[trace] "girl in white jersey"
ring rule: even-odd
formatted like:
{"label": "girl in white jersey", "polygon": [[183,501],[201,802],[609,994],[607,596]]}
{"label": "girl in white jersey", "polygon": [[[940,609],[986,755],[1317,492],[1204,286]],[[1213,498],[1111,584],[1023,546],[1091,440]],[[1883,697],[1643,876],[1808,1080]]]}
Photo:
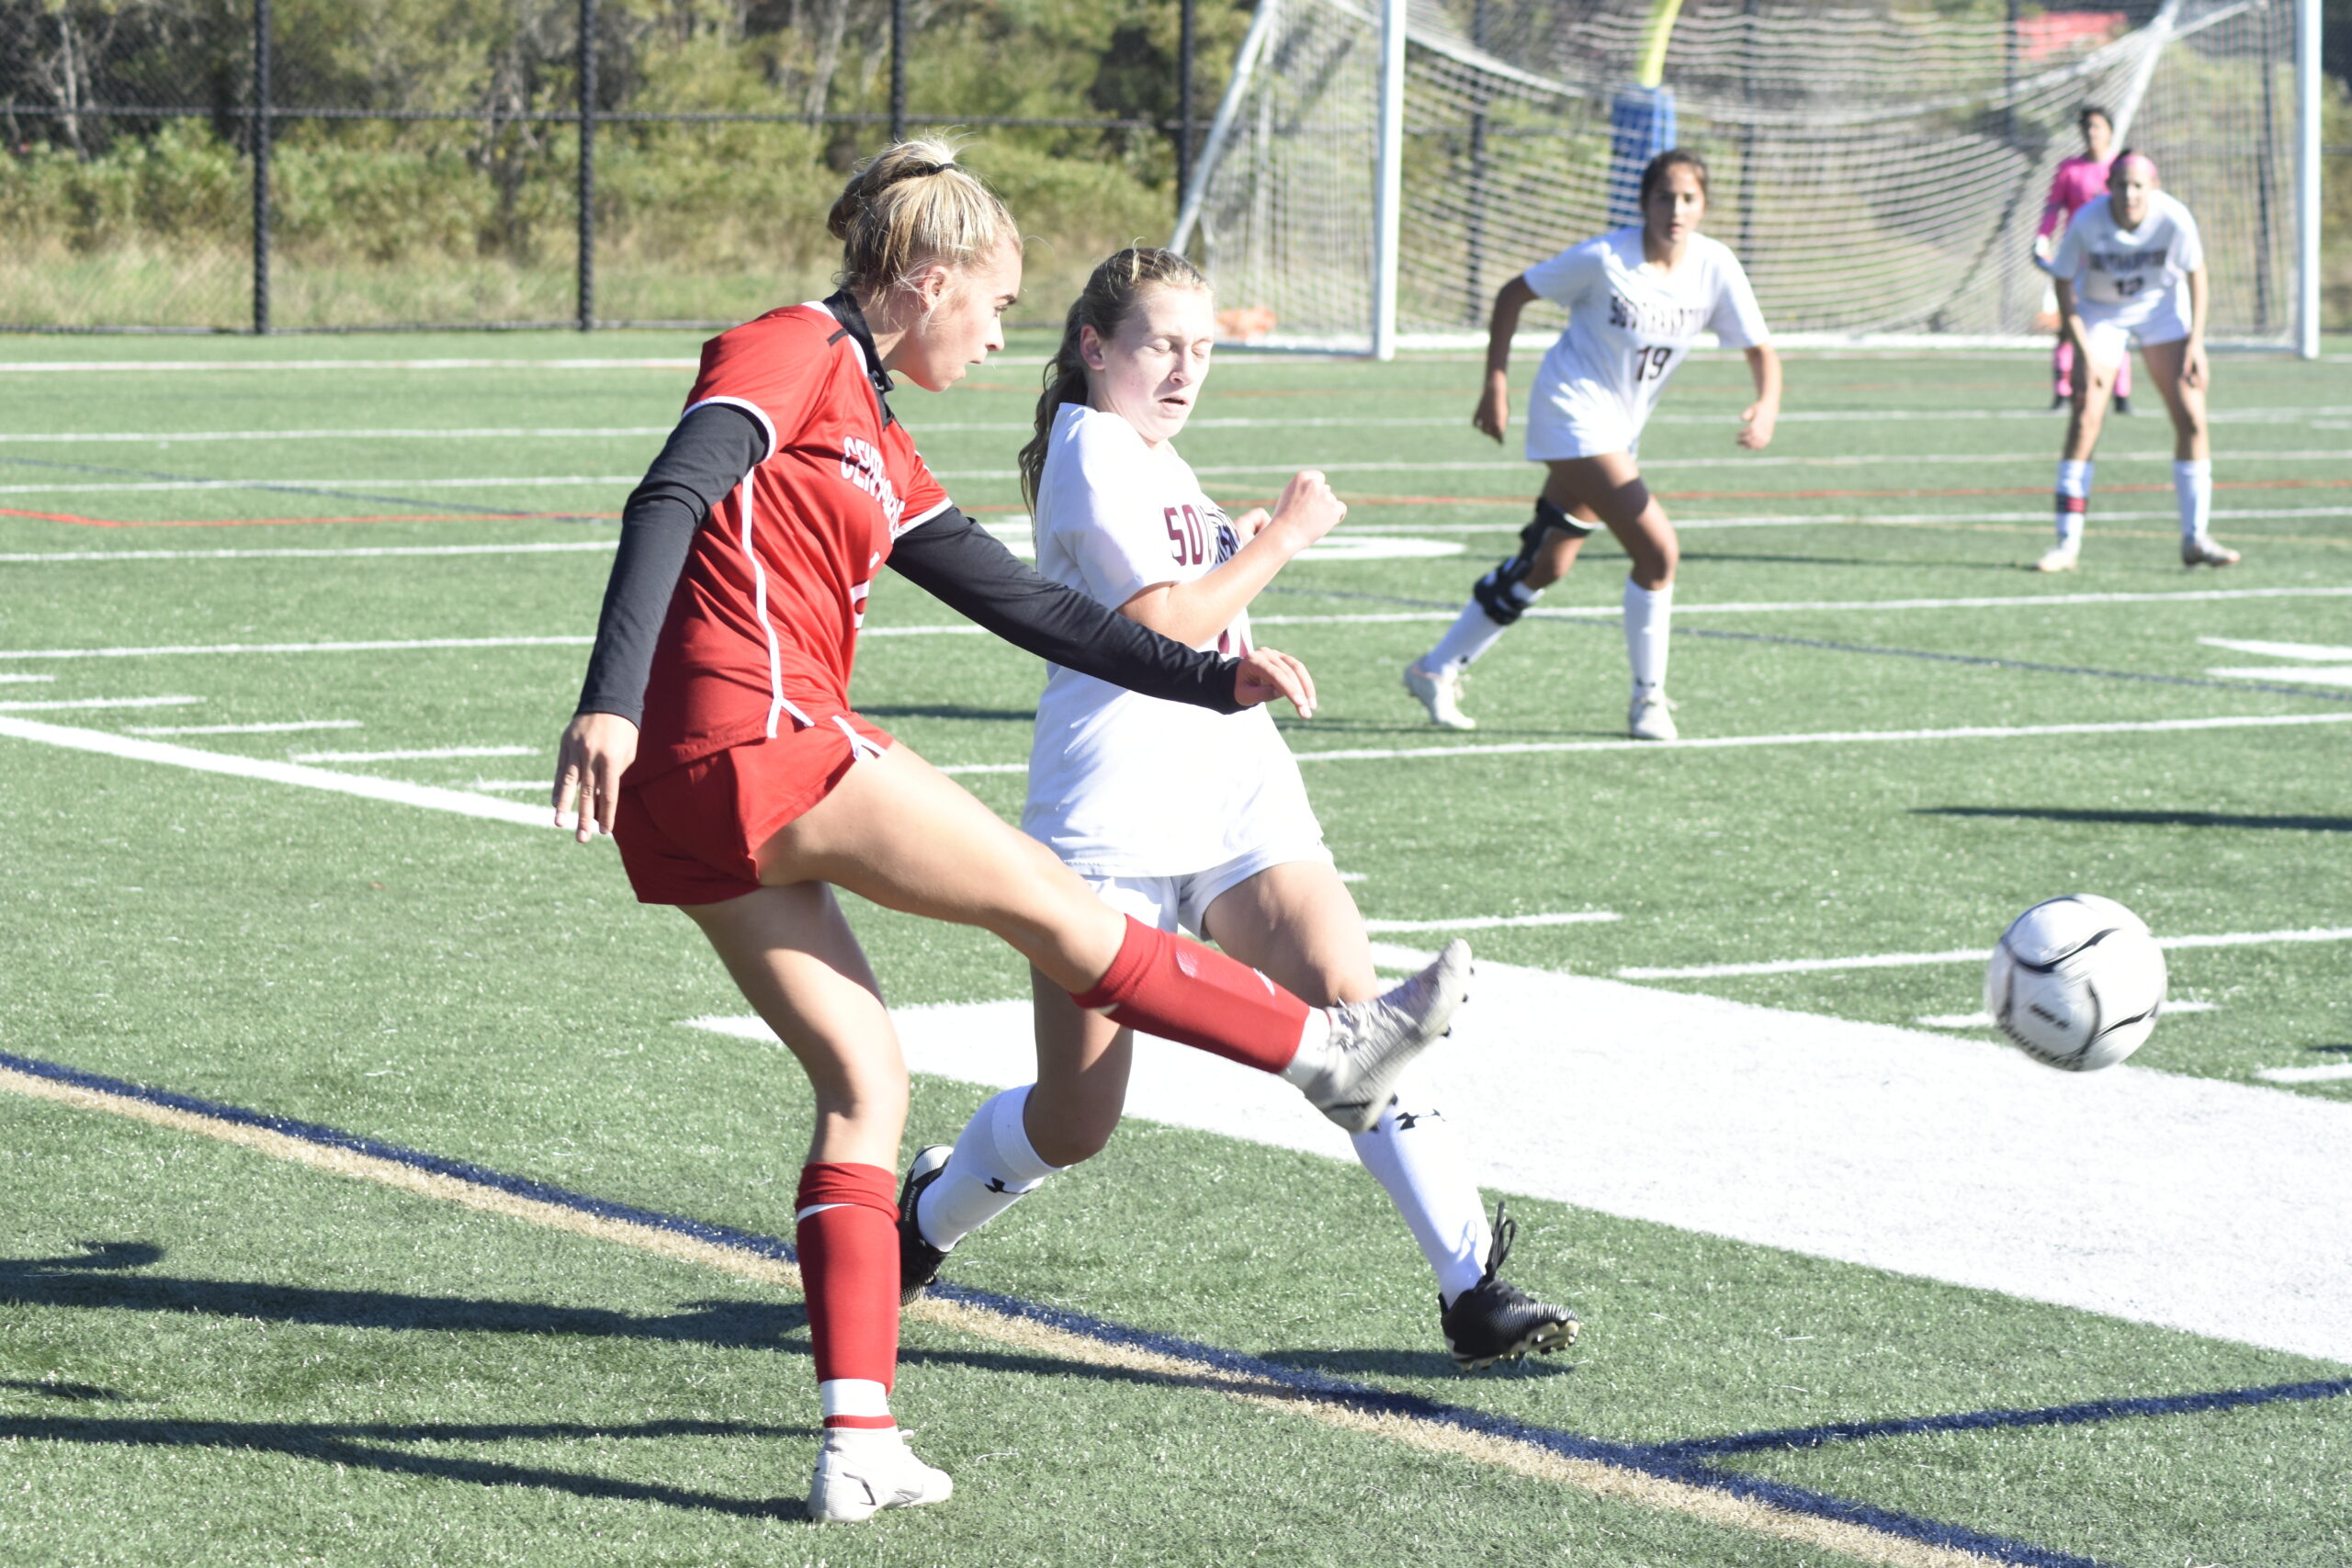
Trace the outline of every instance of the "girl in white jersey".
{"label": "girl in white jersey", "polygon": [[[1053,665],[1039,706],[1023,824],[1115,908],[1150,927],[1192,930],[1306,997],[1369,997],[1377,987],[1366,929],[1325,847],[1295,759],[1262,712],[1198,717],[1179,704],[1133,694],[1067,668]],[[1034,510],[1038,571],[1183,644],[1237,653],[1250,646],[1247,606],[1291,558],[1326,534],[1346,513],[1318,472],[1297,474],[1274,509],[1229,520],[1170,443],[1186,423],[1208,369],[1216,320],[1204,279],[1175,252],[1130,248],[1098,266],[1070,314],[1021,466]],[[1040,1079],[983,1103],[956,1145],[919,1154],[901,1199],[902,1277],[910,1295],[933,1278],[946,1250],[1058,1170],[1099,1153],[1121,1119],[1133,1047],[1132,1032],[1078,1006],[1041,977],[1034,989]],[[1455,1360],[1469,1367],[1572,1342],[1577,1323],[1567,1310],[1536,1302],[1497,1276],[1513,1228],[1499,1210],[1491,1228],[1445,1123],[1421,1102],[1393,1102],[1354,1147],[1391,1196],[1438,1276],[1442,1328]]]}
{"label": "girl in white jersey", "polygon": [[2210,370],[2203,341],[2209,288],[2198,228],[2187,207],[2157,187],[2157,167],[2145,154],[2126,149],[2110,164],[2107,195],[2089,201],[2076,212],[2052,264],[2063,329],[2086,372],[2075,378],[2072,413],[2056,483],[2056,544],[2035,563],[2045,573],[2075,569],[2092,480],[2093,458],[2117,372],[2135,341],[2175,427],[2174,476],[2184,566],[2228,567],[2242,557],[2210,538],[2211,465],[2205,397]]}
{"label": "girl in white jersey", "polygon": [[1424,705],[1433,724],[1466,730],[1476,725],[1458,705],[1462,673],[1570,566],[1595,526],[1605,524],[1631,556],[1623,621],[1634,681],[1627,727],[1635,739],[1673,739],[1677,732],[1664,692],[1672,590],[1679,547],[1671,523],[1643,480],[1635,459],[1640,434],[1667,381],[1702,330],[1746,352],[1758,395],[1743,414],[1738,444],[1758,451],[1771,440],[1781,394],[1779,363],[1744,272],[1728,248],[1696,231],[1706,206],[1706,166],[1693,152],[1672,149],[1648,163],[1640,186],[1644,221],[1572,247],[1504,285],[1494,304],[1484,389],[1472,423],[1500,443],[1509,424],[1508,363],[1521,312],[1538,297],[1567,306],[1570,324],[1541,363],[1528,423],[1526,457],[1547,466],[1548,476],[1517,553],[1478,581],[1461,616],[1431,651],[1404,671],[1405,686]]}

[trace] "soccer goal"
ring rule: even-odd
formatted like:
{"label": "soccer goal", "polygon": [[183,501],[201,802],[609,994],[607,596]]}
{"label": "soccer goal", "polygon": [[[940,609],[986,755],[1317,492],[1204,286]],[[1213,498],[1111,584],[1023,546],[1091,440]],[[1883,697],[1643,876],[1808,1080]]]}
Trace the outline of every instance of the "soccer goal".
{"label": "soccer goal", "polygon": [[2108,109],[2121,144],[2146,150],[2200,222],[2210,276],[2212,343],[2317,354],[2318,0],[2123,0],[2079,11],[1983,0],[1261,0],[1180,214],[1174,243],[1204,265],[1224,306],[1272,315],[1271,342],[1373,352],[1479,339],[1495,289],[1526,266],[1577,241],[1634,220],[1630,185],[1643,157],[1670,141],[1698,150],[1712,168],[1708,230],[1740,254],[1780,339],[2007,344],[2034,336],[2046,289],[2031,244],[2056,164],[2080,149],[2075,116],[2086,103]]}

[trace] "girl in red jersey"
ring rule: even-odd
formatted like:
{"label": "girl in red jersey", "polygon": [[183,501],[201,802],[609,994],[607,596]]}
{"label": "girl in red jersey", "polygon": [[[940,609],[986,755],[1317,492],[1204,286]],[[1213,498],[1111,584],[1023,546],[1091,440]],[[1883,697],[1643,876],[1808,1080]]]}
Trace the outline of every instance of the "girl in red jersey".
{"label": "girl in red jersey", "polygon": [[1423,974],[1371,1001],[1316,1010],[1235,960],[1118,915],[1054,857],[850,708],[846,688],[871,579],[885,562],[990,630],[1053,661],[1150,694],[1229,712],[1283,696],[1311,711],[1314,687],[1302,665],[1268,649],[1234,660],[1187,649],[1030,570],[948,502],[886,401],[894,372],[939,391],[1002,344],[1000,315],[1018,296],[1022,254],[1009,212],[940,142],[911,141],[890,147],[854,175],[830,217],[845,254],[841,290],[824,301],[780,310],[711,340],[680,423],[629,502],[580,709],[562,738],[554,795],[560,820],[578,800],[577,836],[612,831],[639,900],[679,905],[700,927],[744,994],[798,1059],[815,1092],[816,1127],[797,1199],[797,1237],[826,1433],[808,1502],[814,1519],[862,1520],[879,1509],[944,1500],[951,1482],[907,1450],[890,1413],[901,1280],[891,1186],[908,1101],[907,1072],[876,979],[832,895],[837,885],[886,907],[989,929],[1087,1009],[1286,1077],[1351,1131],[1373,1124],[1406,1062],[1444,1029],[1464,989],[1468,951],[1457,942]]}

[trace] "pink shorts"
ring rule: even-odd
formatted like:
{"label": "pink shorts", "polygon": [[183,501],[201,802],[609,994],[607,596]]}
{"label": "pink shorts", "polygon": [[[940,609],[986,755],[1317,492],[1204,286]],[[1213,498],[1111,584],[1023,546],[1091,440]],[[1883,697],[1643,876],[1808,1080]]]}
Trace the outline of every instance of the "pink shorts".
{"label": "pink shorts", "polygon": [[720,902],[752,892],[760,886],[755,854],[776,831],[824,798],[863,755],[876,755],[893,743],[890,736],[855,714],[843,712],[794,732],[734,746],[658,775],[641,784],[623,782],[613,833],[637,898],[650,904],[695,905]]}

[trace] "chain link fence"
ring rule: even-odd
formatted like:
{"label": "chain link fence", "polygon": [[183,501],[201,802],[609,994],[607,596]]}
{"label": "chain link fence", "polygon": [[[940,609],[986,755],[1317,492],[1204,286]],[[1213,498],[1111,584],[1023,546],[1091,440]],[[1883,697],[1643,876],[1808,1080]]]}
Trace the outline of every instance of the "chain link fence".
{"label": "chain link fence", "polygon": [[1042,32],[978,0],[0,0],[0,330],[187,332],[721,324],[827,290],[835,255],[823,219],[847,169],[892,137],[948,127],[973,138],[967,158],[1001,189],[1028,231],[1054,238],[1031,249],[1031,299],[1068,299],[1094,258],[1133,240],[1164,238],[1195,137],[1194,59],[1228,59],[1247,13],[1158,0]]}

